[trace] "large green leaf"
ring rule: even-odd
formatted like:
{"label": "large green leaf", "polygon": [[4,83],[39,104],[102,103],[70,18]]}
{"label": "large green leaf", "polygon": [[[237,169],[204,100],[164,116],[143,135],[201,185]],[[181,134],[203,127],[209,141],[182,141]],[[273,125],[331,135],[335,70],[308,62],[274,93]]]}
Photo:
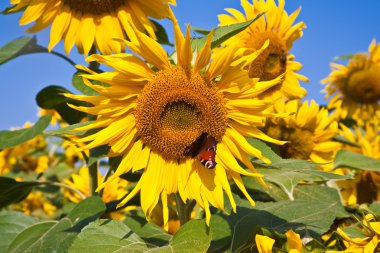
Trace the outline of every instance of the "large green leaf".
{"label": "large green leaf", "polygon": [[202,252],[206,252],[210,245],[211,239],[208,233],[208,228],[204,220],[191,220],[182,226],[173,237],[169,244],[169,245],[158,248],[154,248],[151,250],[145,252],[160,252],[158,253],[166,252],[170,253],[177,252],[195,253]]}
{"label": "large green leaf", "polygon": [[293,193],[294,189],[300,181],[312,181],[316,182],[320,181],[337,180],[341,180],[346,179],[351,177],[347,176],[344,176],[326,172],[321,171],[316,168],[317,164],[309,161],[292,159],[285,159],[276,161],[271,164],[267,165],[262,163],[257,163],[256,165],[262,168],[257,168],[258,172],[262,173],[264,176],[264,180],[269,181],[276,184],[288,195],[289,199],[293,199]]}
{"label": "large green leaf", "polygon": [[33,138],[42,133],[42,131],[46,128],[47,128],[50,123],[52,115],[47,115],[42,117],[31,127],[17,130],[9,131],[0,131],[0,150],[6,148],[15,147],[13,146],[19,145]]}
{"label": "large green leaf", "polygon": [[256,207],[251,207],[245,204],[239,206],[236,214],[232,214],[228,216],[224,216],[229,222],[232,228],[232,241],[230,250],[233,252],[249,243],[250,236],[256,227],[262,227],[283,233],[290,229],[302,234],[307,233],[315,238],[328,231],[334,220],[338,214],[343,214],[343,208],[338,194],[335,189],[322,186],[312,186],[308,187],[298,187],[296,193],[296,200],[292,201],[284,201],[264,203],[257,203]]}
{"label": "large green leaf", "polygon": [[80,203],[65,217],[59,221],[53,221],[37,223],[22,231],[10,244],[8,252],[21,253],[27,252],[34,253],[67,252],[78,234],[82,229],[84,227],[104,213],[106,207],[100,198],[95,196],[96,197],[91,197],[84,200]]}
{"label": "large green leaf", "polygon": [[23,230],[27,227],[37,222],[36,218],[26,215],[20,212],[2,211],[0,214],[0,232],[1,236],[0,245],[0,252],[6,252],[11,241]]}
{"label": "large green leaf", "polygon": [[98,253],[127,252],[143,252],[148,249],[148,248],[144,241],[126,225],[120,221],[112,220],[97,220],[84,227],[83,229],[79,234],[70,248],[68,252],[73,253],[81,253],[85,252]]}
{"label": "large green leaf", "polygon": [[165,29],[162,25],[157,22],[153,20],[150,20],[155,26],[156,27],[155,34],[157,38],[157,42],[164,45],[168,45],[173,46],[172,42],[171,44],[170,42],[167,33]]}
{"label": "large green leaf", "polygon": [[90,87],[85,84],[81,75],[84,74],[89,74],[86,72],[82,71],[78,71],[73,75],[72,79],[72,83],[75,88],[82,93],[86,95],[93,96],[99,95],[99,93]]}
{"label": "large green leaf", "polygon": [[254,147],[258,149],[262,152],[263,156],[269,159],[273,162],[279,161],[283,159],[277,154],[264,142],[257,139],[249,138],[246,140]]}
{"label": "large green leaf", "polygon": [[95,121],[87,121],[85,122],[79,123],[70,125],[66,127],[61,128],[47,131],[44,132],[45,135],[55,136],[74,135],[81,135],[85,134],[86,131],[73,131],[74,129],[91,124]]}
{"label": "large green leaf", "polygon": [[352,151],[342,149],[337,152],[334,163],[334,168],[340,168],[344,167],[354,169],[363,170],[380,171],[380,160],[377,160],[357,153],[351,152]]}
{"label": "large green leaf", "polygon": [[47,49],[39,45],[37,45],[36,37],[21,37],[10,42],[1,48],[0,49],[0,65],[5,63],[10,60],[22,55],[33,53],[43,52],[47,52]]}
{"label": "large green leaf", "polygon": [[[245,29],[264,14],[265,13],[260,13],[262,14],[257,15],[254,19],[244,22],[233,24],[231,25],[218,27],[214,29],[214,33],[211,45],[212,49],[213,48],[220,46],[223,42],[235,35],[239,33]],[[205,45],[206,41],[206,37],[201,37],[203,38],[197,38],[192,40],[191,42],[192,50],[195,51],[199,51]]]}
{"label": "large green leaf", "polygon": [[135,215],[130,215],[124,220],[123,221],[130,229],[139,236],[146,242],[153,245],[158,246],[162,246],[168,244],[171,239],[172,239],[172,235],[166,233],[163,229],[156,225],[152,223],[147,222],[145,218]]}
{"label": "large green leaf", "polygon": [[83,118],[87,116],[86,113],[81,112],[76,110],[72,108],[67,105],[69,103],[77,106],[81,106],[86,105],[85,103],[66,97],[62,94],[68,93],[72,93],[63,87],[59,86],[51,85],[43,89],[37,94],[36,99],[38,106],[44,109],[54,109],[59,113],[63,120],[70,124],[74,124],[80,122]]}
{"label": "large green leaf", "polygon": [[0,177],[0,208],[2,208],[9,205],[10,204],[19,202],[26,198],[32,190],[34,186],[36,186],[40,184],[41,183],[33,181],[29,182],[19,182],[15,180],[12,178],[4,177]]}
{"label": "large green leaf", "polygon": [[211,244],[208,250],[210,252],[221,252],[227,250],[231,242],[231,238],[232,232],[229,224],[227,220],[223,217],[219,215],[212,215],[210,223]]}

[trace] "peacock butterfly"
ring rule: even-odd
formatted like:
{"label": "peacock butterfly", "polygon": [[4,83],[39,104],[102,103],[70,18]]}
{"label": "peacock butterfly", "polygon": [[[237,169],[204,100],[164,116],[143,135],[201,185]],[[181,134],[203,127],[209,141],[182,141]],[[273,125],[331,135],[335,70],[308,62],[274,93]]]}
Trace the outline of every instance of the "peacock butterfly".
{"label": "peacock butterfly", "polygon": [[184,155],[187,156],[191,156],[192,158],[196,156],[197,158],[206,168],[211,169],[215,168],[216,164],[215,160],[216,150],[216,146],[217,142],[213,136],[205,132],[203,132],[192,144],[185,148]]}

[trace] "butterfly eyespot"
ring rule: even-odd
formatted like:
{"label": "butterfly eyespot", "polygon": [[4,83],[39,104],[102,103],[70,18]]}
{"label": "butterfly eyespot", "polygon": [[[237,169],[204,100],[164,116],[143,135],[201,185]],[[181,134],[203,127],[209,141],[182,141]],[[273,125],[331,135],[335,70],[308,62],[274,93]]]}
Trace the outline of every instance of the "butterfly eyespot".
{"label": "butterfly eyespot", "polygon": [[212,135],[210,135],[207,133],[203,132],[192,144],[185,148],[184,153],[185,156],[191,156],[192,158],[196,156],[199,161],[207,168],[210,169],[214,168],[216,164],[215,160],[216,152],[216,147],[217,143],[215,139]]}

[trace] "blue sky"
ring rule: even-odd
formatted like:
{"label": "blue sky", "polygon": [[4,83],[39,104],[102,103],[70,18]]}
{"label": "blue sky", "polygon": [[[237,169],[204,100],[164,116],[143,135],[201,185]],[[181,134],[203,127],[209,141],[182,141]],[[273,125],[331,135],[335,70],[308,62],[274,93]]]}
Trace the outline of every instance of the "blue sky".
{"label": "blue sky", "polygon": [[[304,36],[294,43],[291,53],[295,55],[297,61],[302,63],[304,67],[300,73],[308,77],[311,82],[302,84],[308,91],[307,99],[314,99],[321,104],[325,104],[321,91],[323,87],[319,81],[329,74],[330,70],[329,64],[335,56],[344,55],[361,51],[366,51],[372,39],[380,40],[380,22],[379,18],[380,0],[365,0],[361,1],[347,0],[288,0],[285,7],[289,14],[301,6],[301,13],[296,21],[304,21],[308,27],[304,31]],[[47,54],[34,54],[20,57],[0,66],[0,130],[10,129],[10,127],[21,126],[27,121],[37,121],[37,107],[34,96],[44,87],[50,85],[60,85],[74,91],[71,87],[71,78],[75,70],[70,64],[55,56]],[[189,23],[193,26],[201,28],[210,29],[218,25],[217,14],[225,13],[224,8],[230,7],[241,10],[240,0],[177,0],[177,6],[173,10],[182,28]],[[27,35],[23,30],[27,29],[18,25],[19,14],[0,15],[0,47],[16,38]],[[38,43],[47,47],[49,35],[49,29],[37,34]],[[79,64],[85,64],[83,56],[77,54],[75,49],[69,57]],[[167,29],[171,41],[173,41],[172,30],[168,21],[160,21]],[[9,6],[6,0],[1,0],[0,9],[2,10]],[[62,42],[54,50],[63,53]]]}

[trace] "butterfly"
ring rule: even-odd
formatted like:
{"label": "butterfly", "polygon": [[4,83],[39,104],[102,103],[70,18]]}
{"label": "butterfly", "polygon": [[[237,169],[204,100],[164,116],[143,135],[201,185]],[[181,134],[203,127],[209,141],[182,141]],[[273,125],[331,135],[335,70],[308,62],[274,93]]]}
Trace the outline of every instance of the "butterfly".
{"label": "butterfly", "polygon": [[185,156],[191,156],[192,158],[196,156],[199,161],[208,169],[212,169],[215,168],[216,164],[215,160],[216,150],[216,146],[217,142],[213,136],[205,132],[203,132],[192,144],[185,148],[184,153]]}

